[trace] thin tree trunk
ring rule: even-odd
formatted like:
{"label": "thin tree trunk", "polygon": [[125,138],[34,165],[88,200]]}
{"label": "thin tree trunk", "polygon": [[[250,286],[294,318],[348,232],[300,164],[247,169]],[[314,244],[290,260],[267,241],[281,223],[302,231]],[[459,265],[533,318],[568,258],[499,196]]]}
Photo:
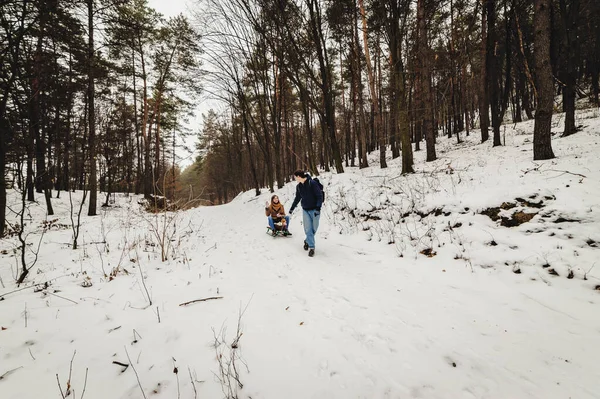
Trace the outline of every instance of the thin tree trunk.
{"label": "thin tree trunk", "polygon": [[[435,141],[435,134],[433,128],[432,118],[433,112],[432,108],[433,104],[431,92],[431,73],[429,61],[430,55],[426,22],[426,10],[424,0],[418,0],[417,7],[418,41],[419,53],[419,64],[420,75],[419,80],[420,86],[419,90],[421,94],[421,101],[417,103],[417,107],[423,108],[418,112],[421,117],[421,126],[426,142],[426,153],[427,151],[426,161],[429,162],[436,160]],[[421,139],[418,135],[416,139]]]}
{"label": "thin tree trunk", "polygon": [[134,113],[134,122],[136,142],[136,154],[137,164],[136,171],[135,194],[139,194],[142,190],[141,184],[143,181],[143,175],[142,152],[140,142],[140,129],[138,113],[138,98],[136,83],[137,80],[135,62],[135,49],[133,44],[132,47],[132,69],[133,91]]}
{"label": "thin tree trunk", "polygon": [[26,177],[27,201],[31,202],[35,202],[34,193],[34,175],[33,170],[34,148],[34,133],[30,129],[27,136],[27,154]]}
{"label": "thin tree trunk", "polygon": [[[529,66],[525,52],[525,47],[523,41],[523,35],[518,16],[515,11],[515,18],[517,33],[519,41],[519,45],[520,55],[521,55],[526,77],[533,88],[534,94],[534,98],[538,97],[537,96],[536,90],[534,82]],[[513,9],[516,7],[513,1]],[[518,78],[521,79],[523,78]]]}
{"label": "thin tree trunk", "polygon": [[504,0],[505,29],[505,68],[504,91],[502,99],[501,108],[500,120],[503,121],[508,106],[513,86],[512,79],[512,63],[511,40],[513,35],[512,28],[512,20],[515,13],[514,6],[514,0],[511,4],[511,9],[510,14],[507,10],[507,6],[508,0]]}
{"label": "thin tree trunk", "polygon": [[571,135],[577,131],[575,123],[575,112],[576,90],[577,77],[576,64],[579,60],[578,47],[579,38],[577,37],[580,0],[560,0],[559,2],[565,38],[563,39],[564,46],[562,50],[567,65],[563,65],[561,79],[563,86],[563,106],[566,114],[565,119],[564,136]]}
{"label": "thin tree trunk", "polygon": [[377,40],[377,54],[376,54],[378,77],[377,98],[381,100],[380,103],[378,100],[378,120],[379,132],[380,159],[380,168],[387,168],[386,154],[387,150],[386,145],[386,129],[383,109],[385,109],[384,101],[385,101],[382,95],[382,88],[383,84],[382,80],[381,61],[381,44],[379,34]]}
{"label": "thin tree trunk", "polygon": [[354,24],[353,51],[352,55],[354,66],[353,75],[354,79],[353,83],[354,89],[354,96],[356,103],[355,115],[358,119],[359,125],[357,134],[359,139],[359,168],[364,168],[368,167],[367,144],[368,135],[364,112],[364,104],[361,86],[362,80],[362,69],[360,57],[360,49],[358,33],[358,21],[355,19]]}
{"label": "thin tree trunk", "polygon": [[160,132],[161,112],[162,92],[159,92],[156,101],[154,114],[155,116],[155,157],[154,176],[153,183],[155,187],[156,192],[159,192],[161,195],[166,196],[166,192],[164,192],[164,186],[161,190],[161,180],[164,184],[164,179],[161,179],[161,175],[164,175],[165,172],[164,167],[162,171],[160,167],[161,161],[161,139]]}
{"label": "thin tree trunk", "polygon": [[412,147],[410,139],[408,110],[407,107],[405,93],[405,82],[402,78],[397,81],[399,86],[398,91],[400,96],[399,107],[399,120],[402,149],[402,174],[410,173],[414,173],[414,168]]}
{"label": "thin tree trunk", "polygon": [[255,189],[256,196],[260,195],[260,186],[256,169],[250,138],[248,122],[248,118],[247,118],[245,106],[243,101],[241,101],[242,113],[243,127],[246,144],[246,147],[248,152],[250,167]]}
{"label": "thin tree trunk", "polygon": [[312,131],[310,114],[308,96],[309,95],[306,89],[301,89],[300,94],[303,99],[301,102],[302,110],[306,132],[306,144],[308,156],[308,164],[309,170],[313,171],[313,173],[317,171],[316,157],[314,149],[313,136],[313,131]]}
{"label": "thin tree trunk", "polygon": [[461,74],[463,78],[463,81],[461,87],[461,92],[462,106],[464,114],[465,121],[464,123],[466,136],[468,137],[470,134],[470,124],[469,103],[468,96],[469,94],[467,72],[466,67],[466,63],[462,62],[461,70]]}
{"label": "thin tree trunk", "polygon": [[283,75],[280,71],[278,65],[278,59],[276,58],[273,63],[275,87],[274,100],[274,107],[272,111],[272,122],[274,133],[275,155],[275,177],[277,181],[277,188],[280,189],[284,186],[283,169],[284,164],[283,160],[283,156],[285,152],[282,146],[282,120],[284,84]]}
{"label": "thin tree trunk", "polygon": [[41,83],[43,78],[41,70],[42,62],[42,49],[45,32],[47,16],[50,10],[46,9],[46,5],[42,3],[39,10],[40,30],[38,34],[34,68],[34,76],[32,82],[32,97],[30,101],[30,125],[32,130],[30,132],[35,139],[36,175],[35,184],[37,192],[44,194],[48,215],[54,215],[53,209],[51,201],[49,170],[46,166],[46,135],[43,129],[46,125],[42,123],[41,104],[40,95],[42,91]]}
{"label": "thin tree trunk", "polygon": [[482,142],[489,140],[489,97],[488,74],[487,45],[487,2],[491,0],[481,0],[483,5],[482,8],[482,30],[481,28],[482,36],[481,52],[480,93],[480,126],[482,138]]}
{"label": "thin tree trunk", "polygon": [[524,88],[524,82],[522,74],[517,74],[517,77],[515,87],[515,93],[513,101],[515,106],[515,111],[514,122],[517,123],[522,122],[522,106],[521,102],[522,98],[522,92]]}
{"label": "thin tree trunk", "polygon": [[311,27],[313,32],[314,40],[321,79],[321,87],[323,95],[325,114],[325,119],[329,136],[331,150],[337,173],[343,173],[344,171],[336,135],[335,110],[335,105],[333,97],[333,88],[330,73],[331,69],[328,60],[325,39],[322,31],[320,5],[318,1],[314,0],[307,0],[309,10]]}
{"label": "thin tree trunk", "polygon": [[398,2],[392,1],[392,17],[390,23],[390,49],[391,53],[390,56],[392,64],[392,74],[395,75],[395,87],[393,87],[394,95],[394,103],[395,111],[398,116],[398,123],[402,148],[402,174],[414,173],[413,164],[413,153],[410,138],[410,124],[406,99],[406,81],[404,75],[404,69],[402,61],[402,40],[398,23],[401,17],[401,12]]}
{"label": "thin tree trunk", "polygon": [[500,74],[498,62],[498,57],[496,53],[497,41],[496,12],[496,0],[487,0],[487,36],[486,61],[488,74],[488,84],[490,88],[490,97],[492,113],[493,141],[493,146],[501,146],[500,132],[501,118],[501,106],[500,79]]}
{"label": "thin tree trunk", "polygon": [[5,137],[7,136],[9,128],[4,116],[5,112],[4,105],[1,105],[3,109],[0,109],[0,130],[3,134],[0,134],[0,239],[4,236],[5,232],[6,222],[7,190],[7,186],[5,177],[6,173],[6,148]]}
{"label": "thin tree trunk", "polygon": [[343,68],[343,53],[341,43],[340,45],[339,53],[340,59],[340,70],[341,90],[341,94],[342,114],[343,126],[342,130],[344,133],[345,143],[345,147],[343,151],[344,155],[345,162],[345,166],[348,167],[349,165],[349,158],[351,154],[351,134],[350,123],[348,115],[345,97],[345,86]]}
{"label": "thin tree trunk", "polygon": [[390,73],[389,84],[392,89],[389,108],[390,109],[389,120],[389,137],[390,149],[392,153],[392,159],[396,159],[400,156],[399,145],[398,147],[397,142],[399,135],[399,117],[398,112],[399,108],[398,104],[397,94],[396,90],[398,85],[397,81],[398,77],[396,76],[394,71],[394,67],[392,65],[392,72]]}
{"label": "thin tree trunk", "polygon": [[[593,102],[597,107],[600,106],[600,66],[594,66],[594,69],[591,75],[591,80],[593,92]],[[600,49],[596,51],[600,51]]]}
{"label": "thin tree trunk", "polygon": [[456,37],[456,30],[454,20],[454,1],[450,0],[451,39],[450,44],[451,72],[451,81],[453,121],[454,133],[456,134],[457,142],[460,143],[460,132],[463,128],[464,123],[462,119],[461,105],[462,101],[460,97],[461,91],[461,78],[457,66],[457,58],[456,43],[458,40]]}
{"label": "thin tree trunk", "polygon": [[380,168],[386,168],[387,166],[385,156],[385,141],[384,137],[381,133],[380,118],[380,109],[378,95],[376,89],[375,79],[371,62],[370,52],[368,44],[368,32],[365,9],[364,6],[364,0],[359,0],[359,4],[362,22],[363,41],[364,45],[366,62],[369,84],[370,96],[373,112],[373,128],[375,136],[381,138],[379,143],[382,149],[380,152]]}
{"label": "thin tree trunk", "polygon": [[529,93],[530,93],[529,85],[526,85],[523,91],[523,95],[522,100],[524,109],[528,119],[530,120],[534,118],[532,107],[531,100]]}
{"label": "thin tree trunk", "polygon": [[397,145],[397,138],[399,135],[399,113],[400,106],[398,105],[399,101],[398,86],[398,79],[400,79],[396,71],[396,65],[399,61],[394,54],[397,53],[396,48],[397,44],[393,38],[390,38],[391,41],[390,46],[390,70],[389,85],[391,89],[390,110],[390,134],[389,138],[393,160],[400,156],[399,148]]}
{"label": "thin tree trunk", "polygon": [[534,34],[535,46],[534,52],[536,69],[538,98],[534,129],[534,160],[542,160],[554,158],[551,143],[551,125],[554,88],[550,56],[550,0],[535,0]]}
{"label": "thin tree trunk", "polygon": [[89,190],[90,194],[89,201],[88,216],[95,216],[97,213],[97,176],[96,147],[95,102],[95,82],[94,78],[95,72],[94,27],[94,21],[93,17],[94,11],[94,0],[87,0],[88,12],[88,27],[89,33],[88,50],[88,93],[89,133],[88,141],[89,145],[89,152],[88,157],[90,164]]}
{"label": "thin tree trunk", "polygon": [[147,78],[145,62],[145,58],[143,52],[143,48],[141,44],[141,39],[138,38],[141,65],[142,69],[143,93],[142,105],[143,107],[142,124],[141,129],[144,148],[144,176],[143,193],[145,198],[150,198],[152,191],[152,169],[150,155],[150,134],[148,131],[148,124],[149,116],[148,107]]}

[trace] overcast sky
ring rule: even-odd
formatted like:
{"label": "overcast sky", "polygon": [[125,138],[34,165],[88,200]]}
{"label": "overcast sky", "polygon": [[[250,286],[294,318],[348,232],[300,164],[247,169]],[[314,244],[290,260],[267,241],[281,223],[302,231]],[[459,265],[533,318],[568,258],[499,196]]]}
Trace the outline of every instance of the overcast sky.
{"label": "overcast sky", "polygon": [[[170,17],[175,16],[181,13],[190,18],[191,18],[188,7],[193,6],[195,0],[148,0],[149,6],[155,9],[166,17]],[[195,135],[201,127],[202,119],[202,113],[206,113],[210,107],[209,103],[215,103],[203,98],[195,107],[195,118],[190,119],[189,127],[194,134],[194,137],[187,138],[185,142],[186,146],[195,149],[195,144],[197,141]],[[181,150],[177,152],[178,159],[178,163],[183,167],[189,166],[195,160],[195,154],[190,156],[188,153]]]}
{"label": "overcast sky", "polygon": [[180,13],[187,15],[186,7],[187,7],[188,0],[148,0],[149,6],[155,9],[167,17],[178,15]]}

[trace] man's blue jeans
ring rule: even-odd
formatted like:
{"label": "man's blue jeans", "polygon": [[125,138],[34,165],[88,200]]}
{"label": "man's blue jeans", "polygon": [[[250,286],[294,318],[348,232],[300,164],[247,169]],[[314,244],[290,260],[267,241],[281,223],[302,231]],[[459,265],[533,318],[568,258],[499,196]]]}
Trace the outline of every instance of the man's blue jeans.
{"label": "man's blue jeans", "polygon": [[[270,227],[274,232],[275,230],[275,223],[272,217],[270,216],[268,216],[268,222]],[[290,217],[288,216],[284,216],[284,217],[286,221],[286,228],[289,229],[290,219]]]}
{"label": "man's blue jeans", "polygon": [[309,248],[314,249],[315,247],[315,234],[318,230],[320,217],[320,211],[314,210],[303,210],[303,221],[304,229],[306,237],[306,242]]}

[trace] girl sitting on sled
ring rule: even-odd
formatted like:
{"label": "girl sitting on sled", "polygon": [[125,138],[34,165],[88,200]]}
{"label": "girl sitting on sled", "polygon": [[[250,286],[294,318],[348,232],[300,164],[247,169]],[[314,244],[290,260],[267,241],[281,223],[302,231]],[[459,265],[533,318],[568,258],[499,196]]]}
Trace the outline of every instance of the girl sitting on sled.
{"label": "girl sitting on sled", "polygon": [[290,217],[286,215],[283,205],[281,204],[277,195],[272,195],[270,204],[267,200],[265,206],[265,213],[268,218],[268,222],[270,230],[270,234],[274,236],[277,235],[278,230],[285,236],[291,235],[288,229],[290,221]]}

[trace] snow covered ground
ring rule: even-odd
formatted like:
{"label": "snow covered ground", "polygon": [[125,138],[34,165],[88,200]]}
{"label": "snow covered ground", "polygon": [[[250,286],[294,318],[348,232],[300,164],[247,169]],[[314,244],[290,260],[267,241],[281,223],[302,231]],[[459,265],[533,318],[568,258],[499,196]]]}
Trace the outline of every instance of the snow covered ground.
{"label": "snow covered ground", "polygon": [[[472,135],[461,145],[445,138],[438,139],[438,161],[425,165],[424,151],[415,154],[417,174],[400,177],[400,160],[393,160],[385,171],[374,165],[364,170],[349,168],[344,175],[323,174],[326,198],[314,259],[305,255],[300,215],[292,216],[290,239],[266,236],[263,204],[270,194],[242,193],[229,205],[158,215],[144,214],[137,198],[118,196],[116,204],[92,218],[83,215],[80,248],[72,251],[68,195],[53,201],[57,215],[48,218],[38,260],[20,291],[14,293],[17,237],[0,240],[0,399],[61,398],[57,376],[65,396],[71,398],[291,398],[486,398],[495,399],[550,398],[600,398],[600,263],[600,195],[600,121],[597,110],[577,114],[584,130],[569,138],[554,137],[555,161],[532,162],[532,121],[505,128],[506,147],[493,148]],[[26,226],[31,250],[36,250],[44,225],[44,203],[30,206],[31,220]],[[288,210],[291,203],[295,182],[277,192]],[[168,248],[162,263],[160,238],[166,222]],[[11,208],[18,209],[18,195],[11,194]],[[217,298],[181,306],[185,302],[205,298]],[[559,114],[554,131],[562,130]],[[73,195],[76,206],[82,193]]]}

